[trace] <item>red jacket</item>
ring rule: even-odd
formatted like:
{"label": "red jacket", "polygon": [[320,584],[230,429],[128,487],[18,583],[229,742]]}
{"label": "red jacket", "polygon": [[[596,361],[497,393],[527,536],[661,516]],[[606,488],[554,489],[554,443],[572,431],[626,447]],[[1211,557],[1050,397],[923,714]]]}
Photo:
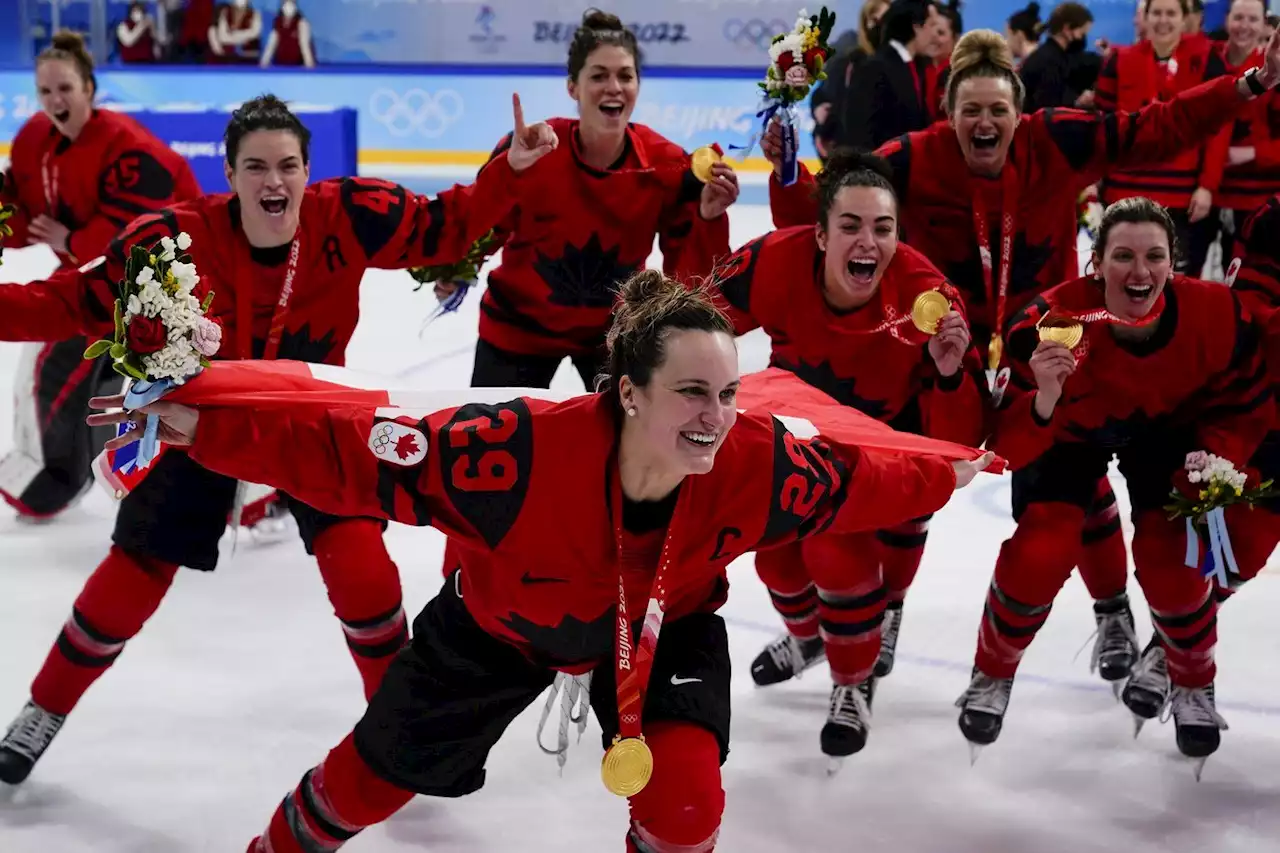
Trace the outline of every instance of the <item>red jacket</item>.
{"label": "red jacket", "polygon": [[[728,245],[728,216],[705,222],[698,213],[702,186],[688,171],[689,158],[681,148],[643,125],[631,125],[627,132],[628,147],[623,159],[612,171],[597,171],[583,163],[578,153],[577,119],[550,119],[561,141],[557,150],[540,161],[535,176],[522,184],[514,211],[501,228],[505,241],[500,264],[490,272],[482,301],[479,338],[501,349],[522,354],[561,356],[592,353],[603,345],[619,283],[645,266],[657,235],[667,274],[684,275],[709,271],[681,267],[681,251],[689,244],[706,238]],[[510,143],[508,135],[495,150],[502,153]]]}
{"label": "red jacket", "polygon": [[[1134,113],[1101,114],[1072,109],[1048,109],[1024,116],[1015,133],[1005,168],[1015,170],[1017,205],[1009,298],[1001,325],[1034,295],[1078,275],[1076,202],[1080,193],[1114,166],[1162,160],[1203,141],[1235,116],[1246,103],[1237,92],[1234,79],[1223,77],[1180,94],[1171,101],[1151,104]],[[953,128],[940,122],[927,129],[906,135],[878,149],[892,164],[904,239],[931,260],[961,292],[969,314],[974,338],[983,354],[996,321],[994,300],[987,295],[974,222],[975,199],[986,207],[992,253],[993,287],[999,283],[1002,180],[971,179]],[[812,224],[817,216],[812,177],[802,167],[802,179],[788,189],[770,179],[770,201],[776,225]]]}
{"label": "red jacket", "polygon": [[[1168,101],[1178,94],[1227,73],[1221,58],[1207,38],[1183,38],[1167,65],[1159,62],[1149,41],[1114,49],[1104,60],[1095,89],[1095,106],[1103,112],[1132,112],[1156,101]],[[1108,174],[1100,187],[1100,197],[1105,205],[1125,197],[1146,196],[1174,210],[1185,210],[1196,188],[1205,188],[1216,195],[1221,183],[1230,131],[1207,138],[1203,144],[1181,148],[1170,156],[1131,161],[1130,168],[1117,169]]]}
{"label": "red jacket", "polygon": [[70,256],[59,257],[66,267],[96,258],[123,227],[139,216],[200,195],[201,189],[187,161],[127,115],[100,108],[95,111],[74,143],[61,134],[48,116],[41,112],[28,119],[14,139],[4,182],[3,200],[16,206],[16,214],[10,221],[15,233],[5,241],[5,246],[17,248],[27,246],[29,221],[46,214],[71,229],[69,244]]}
{"label": "red jacket", "polygon": [[987,386],[976,348],[971,348],[963,369],[947,379],[939,376],[924,337],[908,322],[895,327],[895,335],[887,331],[866,334],[892,318],[908,317],[917,294],[938,288],[951,297],[955,308],[963,312],[962,300],[940,272],[918,252],[902,243],[886,268],[874,301],[847,315],[833,312],[822,295],[822,254],[818,249],[811,225],[771,232],[747,244],[717,270],[715,277],[728,303],[739,335],[762,326],[772,342],[770,365],[786,369],[838,401],[903,431],[919,433],[977,447],[986,439]]}
{"label": "red jacket", "polygon": [[1102,307],[1102,290],[1092,276],[1068,281],[1040,295],[1011,321],[1005,360],[1012,374],[1002,400],[990,448],[1008,460],[1011,469],[1023,468],[1058,443],[1084,442],[1103,447],[1121,447],[1179,429],[1193,429],[1200,449],[1227,458],[1243,469],[1272,424],[1274,407],[1260,348],[1240,298],[1218,283],[1175,276],[1163,291],[1164,307],[1153,336],[1139,344],[1120,344],[1103,323],[1086,323],[1083,343],[1075,350],[1080,366],[1065,380],[1062,397],[1048,423],[1040,420],[1033,410],[1036,382],[1028,361],[1039,343],[1035,324],[1058,303],[1078,308]]}
{"label": "red jacket", "polygon": [[[302,205],[296,267],[278,358],[341,365],[359,315],[359,286],[366,270],[404,268],[462,260],[472,244],[511,209],[513,191],[527,173],[513,174],[503,155],[487,165],[473,186],[452,188],[433,198],[414,194],[400,186],[375,179],[353,178],[326,180],[308,187]],[[25,341],[63,340],[79,334],[109,333],[112,328],[116,283],[124,278],[124,261],[133,245],[151,246],[162,237],[185,232],[192,237],[191,255],[201,278],[198,291],[215,293],[211,312],[225,329],[221,358],[261,357],[291,263],[293,243],[267,250],[250,247],[239,224],[239,200],[233,195],[200,197],[137,220],[111,243],[104,257],[81,268],[57,272],[50,280],[26,285],[0,285],[0,340]]]}
{"label": "red jacket", "polygon": [[[1226,209],[1241,211],[1254,211],[1280,190],[1280,103],[1272,90],[1254,100],[1235,121],[1230,133],[1230,146],[1254,147],[1255,159],[1247,163],[1233,166],[1226,165],[1215,203]],[[1250,54],[1240,66],[1231,66],[1226,59],[1226,43],[1215,45],[1224,64],[1232,75],[1263,65],[1263,56],[1261,48]]]}
{"label": "red jacket", "polygon": [[[1227,282],[1265,333],[1265,345],[1271,377],[1276,386],[1280,388],[1280,196],[1273,196],[1245,222],[1236,244],[1238,248],[1237,260],[1229,269]],[[1280,418],[1276,426],[1280,430]]]}
{"label": "red jacket", "polygon": [[[496,405],[472,404],[422,417],[385,417],[353,408],[203,409],[191,458],[210,470],[276,487],[324,511],[346,516],[369,516],[438,528],[459,547],[463,602],[481,627],[542,664],[578,672],[612,658],[620,568],[632,621],[643,617],[657,563],[620,557],[615,536],[617,414],[609,400],[595,394],[556,404],[522,398]],[[948,501],[956,483],[950,464],[940,459],[866,450],[795,437],[775,417],[749,412],[740,416],[719,449],[712,472],[684,479],[671,523],[673,563],[664,597],[668,619],[717,608],[726,598],[728,565],[745,552],[827,530],[849,532],[882,528],[936,511]],[[383,432],[394,438],[393,452],[376,455],[374,436]]]}
{"label": "red jacket", "polygon": [[[301,37],[301,24],[306,20],[301,14],[296,14],[290,19],[286,19],[282,14],[277,14],[273,23],[273,30],[277,38],[275,50],[271,60],[273,65],[282,66],[300,66],[304,65]],[[308,45],[313,59],[315,55],[314,42],[308,22]]]}

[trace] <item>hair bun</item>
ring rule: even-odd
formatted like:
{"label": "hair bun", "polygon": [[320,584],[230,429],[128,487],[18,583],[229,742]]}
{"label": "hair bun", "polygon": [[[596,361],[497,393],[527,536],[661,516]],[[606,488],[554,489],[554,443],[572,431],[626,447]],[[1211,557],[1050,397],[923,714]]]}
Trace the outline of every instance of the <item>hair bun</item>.
{"label": "hair bun", "polygon": [[971,67],[987,64],[1012,72],[1014,68],[1012,52],[1007,42],[1001,34],[989,29],[978,29],[967,32],[958,40],[952,53],[951,66],[953,79],[959,72]]}
{"label": "hair bun", "polygon": [[659,297],[674,290],[680,289],[679,285],[665,276],[660,270],[646,269],[635,273],[620,286],[618,293],[620,301],[628,307],[638,307],[650,302]]}
{"label": "hair bun", "polygon": [[584,12],[581,25],[583,28],[602,31],[623,30],[624,26],[620,18],[613,14],[594,8],[589,8]]}
{"label": "hair bun", "polygon": [[81,34],[70,30],[61,30],[54,34],[51,40],[51,46],[56,49],[79,54],[87,54],[85,40]]}
{"label": "hair bun", "polygon": [[1038,2],[1032,2],[1026,7],[1025,11],[1029,16],[1038,21],[1040,17],[1041,7]]}
{"label": "hair bun", "polygon": [[873,172],[892,182],[893,168],[885,158],[874,153],[850,147],[842,146],[832,151],[823,166],[822,172],[834,176],[838,176],[861,170]]}

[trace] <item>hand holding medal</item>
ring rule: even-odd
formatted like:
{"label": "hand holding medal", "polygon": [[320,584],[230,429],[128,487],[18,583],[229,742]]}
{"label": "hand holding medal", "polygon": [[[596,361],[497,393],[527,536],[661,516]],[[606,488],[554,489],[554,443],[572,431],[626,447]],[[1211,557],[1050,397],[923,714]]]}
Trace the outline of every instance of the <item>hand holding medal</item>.
{"label": "hand holding medal", "polygon": [[691,156],[690,169],[695,178],[704,184],[700,201],[700,215],[705,220],[714,219],[721,215],[737,200],[740,191],[737,175],[731,165],[724,161],[723,152],[717,143],[696,149]]}
{"label": "hand holding medal", "polygon": [[960,368],[970,344],[970,333],[963,315],[954,309],[945,295],[936,289],[920,293],[913,302],[911,313],[912,321],[916,328],[930,337],[928,348],[940,374],[945,377],[953,376]]}

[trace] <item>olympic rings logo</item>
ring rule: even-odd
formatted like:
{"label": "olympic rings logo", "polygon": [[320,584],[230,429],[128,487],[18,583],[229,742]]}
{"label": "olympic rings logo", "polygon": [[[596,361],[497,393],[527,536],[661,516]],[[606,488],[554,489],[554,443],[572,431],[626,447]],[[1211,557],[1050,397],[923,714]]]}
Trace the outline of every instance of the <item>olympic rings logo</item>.
{"label": "olympic rings logo", "polygon": [[369,109],[370,116],[385,127],[395,137],[407,137],[416,134],[429,138],[437,138],[443,135],[448,128],[461,119],[464,111],[463,97],[452,89],[442,89],[434,94],[419,88],[410,89],[402,94],[394,90],[384,88],[376,91],[370,96]]}
{"label": "olympic rings logo", "polygon": [[754,47],[761,50],[766,50],[776,36],[788,32],[793,25],[777,19],[767,21],[759,19],[729,19],[724,24],[723,33],[726,40],[742,47]]}
{"label": "olympic rings logo", "polygon": [[389,423],[385,423],[376,429],[370,439],[370,446],[374,453],[379,455],[383,455],[389,451],[394,441],[395,430]]}

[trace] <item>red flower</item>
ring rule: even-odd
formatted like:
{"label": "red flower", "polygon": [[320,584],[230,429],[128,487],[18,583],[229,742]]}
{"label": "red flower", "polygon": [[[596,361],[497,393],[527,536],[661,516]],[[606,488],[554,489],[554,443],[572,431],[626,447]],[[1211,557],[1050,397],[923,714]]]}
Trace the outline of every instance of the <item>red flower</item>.
{"label": "red flower", "polygon": [[825,52],[822,48],[815,46],[804,52],[803,59],[805,66],[812,72],[816,67],[816,61],[819,56],[824,56]]}
{"label": "red flower", "polygon": [[777,61],[777,65],[780,70],[785,73],[785,71],[795,64],[794,52],[790,51],[787,51],[780,54]]}
{"label": "red flower", "polygon": [[159,318],[149,318],[139,315],[131,319],[127,328],[127,345],[130,350],[139,355],[145,355],[160,351],[167,343],[167,330]]}

